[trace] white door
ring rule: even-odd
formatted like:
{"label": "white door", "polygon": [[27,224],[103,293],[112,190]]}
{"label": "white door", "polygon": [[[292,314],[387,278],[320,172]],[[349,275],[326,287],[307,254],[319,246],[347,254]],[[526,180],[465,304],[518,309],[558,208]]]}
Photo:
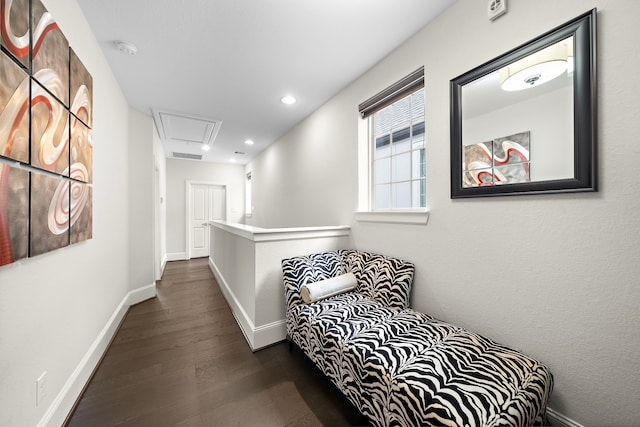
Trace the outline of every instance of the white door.
{"label": "white door", "polygon": [[224,220],[226,211],[225,200],[226,192],[223,186],[204,184],[190,184],[189,211],[189,251],[188,258],[208,257],[210,253],[210,226],[209,221],[214,220]]}
{"label": "white door", "polygon": [[191,244],[189,258],[209,257],[209,225],[207,221],[209,220],[209,209],[210,207],[208,185],[191,184],[190,209],[191,216],[190,219],[190,237]]}
{"label": "white door", "polygon": [[226,204],[226,192],[225,187],[219,186],[209,186],[210,212],[210,218],[213,220],[225,220]]}

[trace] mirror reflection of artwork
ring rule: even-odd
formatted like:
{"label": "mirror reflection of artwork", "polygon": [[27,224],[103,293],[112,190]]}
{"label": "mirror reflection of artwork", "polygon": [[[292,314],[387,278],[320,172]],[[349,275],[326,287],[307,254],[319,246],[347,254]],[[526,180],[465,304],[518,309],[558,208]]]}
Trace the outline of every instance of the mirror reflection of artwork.
{"label": "mirror reflection of artwork", "polygon": [[493,151],[493,143],[489,141],[466,146],[464,147],[463,168],[463,180],[466,187],[492,185],[493,181],[492,163]]}
{"label": "mirror reflection of artwork", "polygon": [[1,16],[3,29],[0,39],[0,44],[7,49],[7,51],[27,68],[29,67],[29,51],[30,47],[29,40],[30,36],[29,27],[29,0],[0,0],[1,10],[5,13]]}
{"label": "mirror reflection of artwork", "polygon": [[70,64],[71,112],[87,126],[92,128],[92,100],[93,92],[92,77],[82,63],[73,50],[70,50]]}
{"label": "mirror reflection of artwork", "polygon": [[13,167],[6,163],[0,163],[0,266],[9,264],[26,257],[28,253],[29,208],[29,171]]}
{"label": "mirror reflection of artwork", "polygon": [[25,163],[29,163],[29,114],[28,110],[29,94],[29,76],[12,59],[3,52],[0,52],[0,156],[16,160]]}
{"label": "mirror reflection of artwork", "polygon": [[30,237],[30,256],[36,256],[69,245],[69,181],[59,177],[33,172],[31,178],[31,214]]}
{"label": "mirror reflection of artwork", "polygon": [[[32,28],[33,36],[32,69],[33,76],[43,86],[63,103],[65,107],[69,107],[69,44],[66,38],[51,15],[39,0],[32,0]],[[44,76],[39,72],[47,70]]]}
{"label": "mirror reflection of artwork", "polygon": [[[69,114],[67,109],[37,82],[33,81],[32,87],[31,128],[31,165],[49,171],[61,174],[69,167]],[[42,75],[46,74],[53,75],[49,70],[43,70],[38,74]]]}
{"label": "mirror reflection of artwork", "polygon": [[529,131],[499,138],[490,141],[464,146],[463,155],[463,188],[477,187],[500,185],[526,182],[530,182],[530,133]]}

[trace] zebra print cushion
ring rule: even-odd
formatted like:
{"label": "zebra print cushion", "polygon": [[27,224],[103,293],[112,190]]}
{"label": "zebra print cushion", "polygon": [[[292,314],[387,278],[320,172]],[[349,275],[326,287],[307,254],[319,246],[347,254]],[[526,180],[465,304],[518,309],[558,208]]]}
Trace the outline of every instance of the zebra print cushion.
{"label": "zebra print cushion", "polygon": [[345,253],[345,269],[354,273],[358,282],[358,292],[378,301],[383,305],[400,309],[409,307],[409,295],[413,278],[414,268],[413,264],[396,258],[392,258],[366,252],[352,250]]}
{"label": "zebra print cushion", "polygon": [[[374,425],[385,426],[433,425],[438,426],[518,426],[542,424],[545,420],[546,405],[553,386],[553,379],[548,369],[533,359],[469,331],[432,318],[425,314],[406,308],[413,274],[413,265],[402,261],[364,252],[342,250],[287,259],[282,261],[287,309],[287,331],[289,336],[363,414],[369,417]],[[310,304],[303,304],[299,296],[300,286],[308,280],[319,280],[352,271],[358,279],[358,291],[343,294]]]}

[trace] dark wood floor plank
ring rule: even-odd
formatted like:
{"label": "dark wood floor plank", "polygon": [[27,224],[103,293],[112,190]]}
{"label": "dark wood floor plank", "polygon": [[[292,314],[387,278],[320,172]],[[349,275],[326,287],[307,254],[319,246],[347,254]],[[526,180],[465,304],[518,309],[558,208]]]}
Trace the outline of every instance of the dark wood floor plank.
{"label": "dark wood floor plank", "polygon": [[78,404],[67,425],[71,427],[100,426],[261,426],[334,426],[363,425],[367,422],[298,349],[289,353],[287,344],[280,343],[254,353],[249,348],[208,266],[207,259],[168,262],[161,282],[157,283],[158,297],[131,307],[103,360]]}

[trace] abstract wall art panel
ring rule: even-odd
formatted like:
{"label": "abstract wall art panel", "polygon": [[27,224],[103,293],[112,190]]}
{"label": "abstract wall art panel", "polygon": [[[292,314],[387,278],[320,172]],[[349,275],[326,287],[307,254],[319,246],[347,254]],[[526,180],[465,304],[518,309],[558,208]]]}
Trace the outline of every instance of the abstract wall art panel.
{"label": "abstract wall art panel", "polygon": [[92,239],[93,207],[93,147],[91,129],[93,122],[93,80],[83,63],[73,50],[53,17],[40,0],[0,0],[0,266],[11,264],[20,259],[43,254],[76,243]]}
{"label": "abstract wall art panel", "polygon": [[0,266],[9,264],[26,257],[28,253],[29,207],[29,177],[30,173],[26,170],[17,168],[5,163],[0,163]]}
{"label": "abstract wall art panel", "polygon": [[520,133],[511,135],[506,137],[498,138],[493,141],[494,163],[502,165],[507,164],[521,163],[529,161],[530,141],[530,131]]}
{"label": "abstract wall art panel", "polygon": [[72,181],[71,186],[70,213],[70,239],[72,245],[92,238],[92,187],[84,183]]}
{"label": "abstract wall art panel", "polygon": [[493,156],[492,150],[493,146],[491,141],[464,146],[463,157],[463,186],[470,187],[487,185],[491,185],[493,181],[492,174],[492,165],[491,160]]}
{"label": "abstract wall art panel", "polygon": [[0,40],[0,44],[27,69],[29,68],[30,35],[29,20],[29,0],[0,0],[0,12],[1,26],[2,30]]}
{"label": "abstract wall art panel", "polygon": [[508,164],[500,166],[496,165],[494,168],[494,174],[500,179],[496,179],[494,184],[499,185],[516,183],[529,182],[530,178],[529,172],[528,163],[522,163],[520,164]]}
{"label": "abstract wall art panel", "polygon": [[0,52],[0,156],[16,160],[25,163],[29,163],[29,78],[28,74],[9,57],[4,52]]}
{"label": "abstract wall art panel", "polygon": [[477,187],[481,186],[494,185],[493,180],[493,169],[490,167],[486,168],[481,168],[463,171],[463,180],[466,187]]}
{"label": "abstract wall art panel", "polygon": [[92,108],[93,86],[92,77],[72,49],[70,49],[70,83],[71,95],[70,99],[71,105],[71,113],[81,120],[87,127],[92,127]]}
{"label": "abstract wall art panel", "polygon": [[67,107],[69,106],[69,44],[66,38],[51,15],[39,0],[32,0],[32,28],[33,38],[32,61],[32,76]]}
{"label": "abstract wall art panel", "polygon": [[501,178],[494,181],[496,185],[526,182],[530,182],[530,131],[515,134],[505,137],[498,138],[493,141],[493,163],[496,176]]}
{"label": "abstract wall art panel", "polygon": [[465,169],[477,169],[483,167],[482,165],[490,165],[491,163],[493,145],[491,140],[487,142],[484,142],[466,146],[464,148],[464,163]]}
{"label": "abstract wall art panel", "polygon": [[463,188],[510,184],[515,183],[530,182],[530,132],[526,131],[505,137],[496,138],[492,141],[469,145],[464,147],[463,156]]}
{"label": "abstract wall art panel", "polygon": [[[31,132],[31,164],[35,167],[60,174],[67,170],[69,165],[69,114],[67,109],[47,91],[35,81],[32,81]],[[69,176],[68,171],[64,174]]]}
{"label": "abstract wall art panel", "polygon": [[79,181],[92,183],[92,150],[91,129],[82,122],[73,116],[71,116],[71,141],[70,145],[71,165],[71,177]]}
{"label": "abstract wall art panel", "polygon": [[70,181],[56,176],[35,172],[31,173],[31,215],[30,238],[30,256],[40,255],[69,245],[69,231]]}

